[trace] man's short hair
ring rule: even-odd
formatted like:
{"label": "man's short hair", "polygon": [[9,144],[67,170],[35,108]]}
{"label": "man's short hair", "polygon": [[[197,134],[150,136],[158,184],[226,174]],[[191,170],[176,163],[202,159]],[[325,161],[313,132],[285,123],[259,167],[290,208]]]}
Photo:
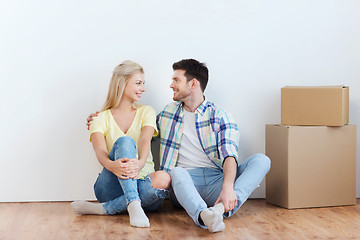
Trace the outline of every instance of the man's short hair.
{"label": "man's short hair", "polygon": [[208,68],[207,68],[205,63],[201,63],[198,61],[194,59],[184,59],[182,60],[174,63],[172,67],[173,67],[174,72],[176,70],[185,70],[185,75],[188,81],[192,80],[190,79],[196,78],[200,83],[201,90],[204,92],[208,82]]}

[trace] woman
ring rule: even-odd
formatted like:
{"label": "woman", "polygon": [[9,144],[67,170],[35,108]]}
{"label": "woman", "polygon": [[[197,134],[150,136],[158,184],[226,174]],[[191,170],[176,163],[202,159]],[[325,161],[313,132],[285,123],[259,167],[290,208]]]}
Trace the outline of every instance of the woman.
{"label": "woman", "polygon": [[170,185],[170,176],[164,171],[154,172],[154,165],[150,148],[151,139],[158,134],[156,124],[156,113],[150,106],[137,104],[145,90],[144,83],[144,71],[140,65],[131,61],[125,61],[114,69],[106,101],[103,110],[90,124],[90,139],[99,162],[104,167],[94,186],[95,195],[100,203],[92,203],[84,201],[76,201],[71,204],[75,212],[82,214],[114,215],[127,210],[130,217],[130,225],[137,227],[149,227],[150,223],[144,212],[154,210],[160,207]]}

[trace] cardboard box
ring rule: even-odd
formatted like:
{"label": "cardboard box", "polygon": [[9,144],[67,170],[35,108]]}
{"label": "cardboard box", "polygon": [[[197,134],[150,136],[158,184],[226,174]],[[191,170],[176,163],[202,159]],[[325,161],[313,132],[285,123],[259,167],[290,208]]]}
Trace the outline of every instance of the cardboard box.
{"label": "cardboard box", "polygon": [[349,87],[345,86],[330,86],[308,87],[300,87],[289,86],[281,88],[281,125],[313,125],[336,126],[342,126],[349,123]]}
{"label": "cardboard box", "polygon": [[272,165],[270,170],[266,177],[266,202],[289,209],[300,208],[321,207],[345,205],[352,205],[356,204],[356,125],[346,125],[342,127],[310,126],[295,126],[273,125],[266,125],[266,155],[272,160]]}

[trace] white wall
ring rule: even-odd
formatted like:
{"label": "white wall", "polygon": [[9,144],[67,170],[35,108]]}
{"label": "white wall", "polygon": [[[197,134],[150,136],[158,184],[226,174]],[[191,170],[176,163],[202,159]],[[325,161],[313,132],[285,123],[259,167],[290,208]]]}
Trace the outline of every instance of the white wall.
{"label": "white wall", "polygon": [[[93,184],[100,168],[94,155],[85,125],[87,115],[99,109],[103,103],[113,67],[126,59],[131,59],[143,65],[146,71],[147,91],[142,102],[152,105],[158,111],[171,100],[170,81],[172,63],[183,58],[194,58],[207,63],[210,70],[210,80],[205,96],[232,113],[239,124],[241,133],[240,148],[241,161],[253,153],[264,152],[264,124],[280,122],[280,88],[286,85],[322,85],[345,84],[350,85],[350,123],[360,125],[360,66],[360,2],[355,0],[268,1],[250,0],[163,1],[159,0],[103,1],[45,1],[5,0],[0,3],[0,107],[1,111],[0,164],[0,201],[25,201],[93,199]],[[357,156],[357,196],[360,197],[360,164]],[[264,184],[251,197],[265,197]]]}

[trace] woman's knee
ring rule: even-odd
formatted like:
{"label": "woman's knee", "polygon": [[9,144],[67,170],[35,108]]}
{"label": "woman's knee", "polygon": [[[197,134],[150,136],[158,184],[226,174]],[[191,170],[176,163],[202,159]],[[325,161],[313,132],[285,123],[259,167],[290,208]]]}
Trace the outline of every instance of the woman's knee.
{"label": "woman's knee", "polygon": [[121,147],[125,149],[131,148],[136,146],[135,143],[135,142],[131,137],[127,136],[122,136],[124,137],[119,137],[115,142],[113,146],[114,147]]}
{"label": "woman's knee", "polygon": [[157,171],[150,174],[151,182],[153,188],[162,189],[168,189],[170,188],[171,178],[169,174],[164,171]]}
{"label": "woman's knee", "polygon": [[111,157],[116,158],[112,160],[116,160],[118,158],[128,157],[129,158],[135,158],[136,156],[136,146],[135,142],[131,137],[125,136],[123,137],[119,137],[115,142],[112,148],[111,152],[109,156],[111,155]]}

